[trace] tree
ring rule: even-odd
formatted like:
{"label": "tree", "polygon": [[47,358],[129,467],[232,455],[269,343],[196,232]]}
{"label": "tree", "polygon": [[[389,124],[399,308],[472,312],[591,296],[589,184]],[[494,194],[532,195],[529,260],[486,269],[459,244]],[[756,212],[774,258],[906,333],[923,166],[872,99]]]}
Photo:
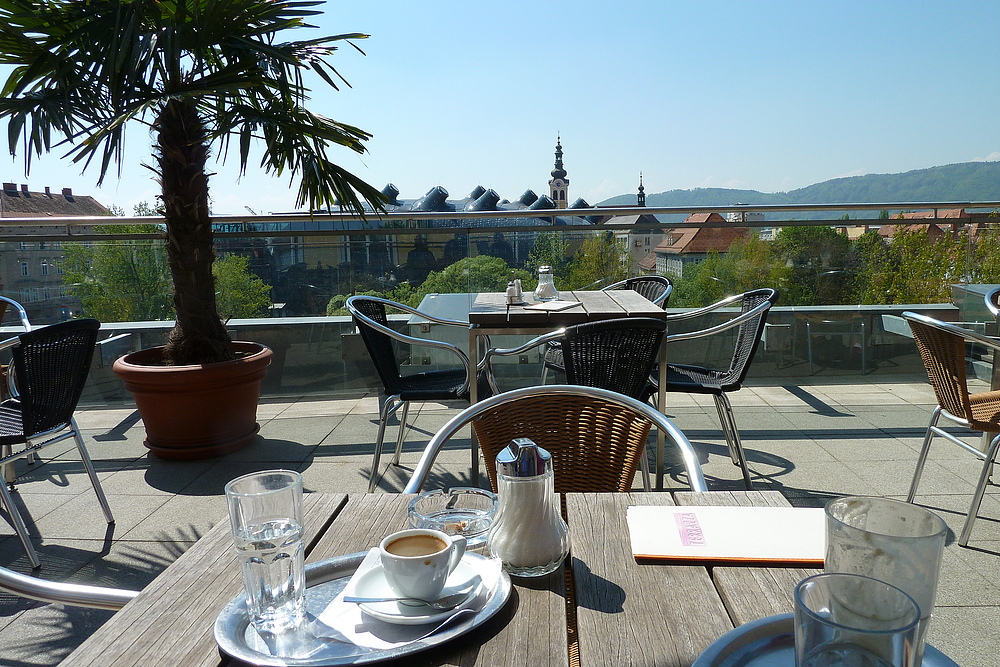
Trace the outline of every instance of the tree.
{"label": "tree", "polygon": [[[175,317],[170,295],[170,275],[164,245],[159,239],[110,239],[93,244],[68,243],[64,245],[63,282],[81,301],[85,315],[106,322],[171,320]],[[249,257],[230,255],[216,261],[213,268],[219,293],[217,297],[220,313],[226,319],[265,316],[271,302],[269,295],[271,287],[249,271]],[[95,226],[95,233],[111,235],[135,235],[160,236],[162,228],[154,224],[143,225]],[[151,216],[161,214],[147,202],[139,202],[133,208],[134,216]],[[126,215],[121,207],[111,206],[112,212],[119,216]]]}
{"label": "tree", "polygon": [[246,171],[254,141],[264,142],[259,166],[268,174],[300,176],[297,200],[313,209],[337,205],[364,214],[363,199],[376,210],[384,210],[380,192],[329,159],[328,148],[339,145],[363,154],[369,133],[309,111],[303,105],[310,93],[302,76],[311,71],[336,90],[339,73],[328,63],[338,42],[367,37],[356,33],[285,42],[277,40],[282,31],[310,27],[307,18],[318,14],[319,0],[55,0],[41,3],[25,0],[0,2],[0,64],[13,66],[0,97],[0,118],[7,118],[9,150],[14,156],[23,141],[26,171],[30,171],[32,154],[40,155],[63,143],[70,147],[66,155],[85,169],[96,162],[100,185],[113,163],[121,167],[127,127],[139,124],[152,128],[155,163],[151,168],[160,184],[176,320],[164,357],[168,364],[199,364],[232,359],[229,334],[219,316],[212,273],[213,252],[207,162],[214,149],[224,160],[234,139],[240,171]]}
{"label": "tree", "polygon": [[225,318],[250,318],[266,316],[271,303],[270,295],[271,286],[264,283],[263,280],[249,271],[249,257],[233,254],[216,260],[213,269],[218,289],[217,300],[220,314]]}
{"label": "tree", "polygon": [[566,245],[563,235],[558,232],[542,232],[537,235],[534,244],[525,263],[525,269],[534,275],[540,266],[549,266],[553,269],[554,277],[557,283],[566,277],[568,263],[566,257]]}
{"label": "tree", "polygon": [[563,285],[556,284],[557,289],[591,289],[601,284],[610,284],[625,279],[627,275],[627,266],[625,261],[628,256],[626,243],[615,238],[613,232],[599,233],[584,241],[571,262],[568,277]]}
{"label": "tree", "polygon": [[755,234],[748,237],[736,239],[725,254],[713,252],[701,263],[688,265],[681,279],[676,282],[675,289],[670,302],[671,306],[694,307],[709,305],[729,295],[733,295],[754,289],[772,287],[784,290],[789,272],[781,258],[776,256],[772,244],[762,240]]}
{"label": "tree", "polygon": [[[80,298],[84,314],[105,322],[152,321],[172,319],[173,310],[170,294],[170,278],[164,245],[160,240],[110,240],[89,246],[78,243],[64,243],[63,282],[76,297]],[[136,234],[157,235],[162,231],[154,225],[96,226],[94,232],[101,234]]]}
{"label": "tree", "polygon": [[809,305],[843,303],[847,301],[846,286],[849,275],[846,269],[849,259],[851,241],[831,227],[821,226],[783,227],[775,237],[775,250],[789,268],[787,288],[784,292],[782,301],[789,305]]}

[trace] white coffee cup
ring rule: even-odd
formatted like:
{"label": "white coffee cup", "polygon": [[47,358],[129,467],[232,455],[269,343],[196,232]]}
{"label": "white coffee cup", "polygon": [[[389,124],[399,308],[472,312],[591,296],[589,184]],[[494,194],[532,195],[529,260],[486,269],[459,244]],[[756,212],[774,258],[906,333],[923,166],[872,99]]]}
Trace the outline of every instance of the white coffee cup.
{"label": "white coffee cup", "polygon": [[382,566],[388,583],[394,592],[402,596],[433,600],[439,597],[451,572],[457,567],[466,550],[466,539],[460,535],[452,536],[440,531],[431,529],[410,529],[393,533],[382,540],[379,547]]}

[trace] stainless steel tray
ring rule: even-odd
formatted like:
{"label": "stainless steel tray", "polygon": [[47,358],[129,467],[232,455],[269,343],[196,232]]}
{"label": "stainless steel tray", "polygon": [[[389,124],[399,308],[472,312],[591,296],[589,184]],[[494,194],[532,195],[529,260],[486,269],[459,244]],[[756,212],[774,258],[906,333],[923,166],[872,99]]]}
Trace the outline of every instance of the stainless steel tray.
{"label": "stainless steel tray", "polygon": [[[281,647],[269,646],[251,626],[247,615],[245,594],[241,594],[227,604],[217,618],[214,630],[215,638],[221,652],[251,665],[285,667],[329,667],[348,664],[366,664],[394,659],[443,644],[470,631],[486,622],[502,608],[510,597],[511,583],[507,573],[503,572],[495,589],[481,609],[464,620],[459,620],[434,635],[393,648],[380,650],[313,636],[307,632],[290,633],[280,638]],[[368,552],[360,552],[307,565],[306,570],[308,624],[312,618],[318,617],[327,606],[343,589]],[[408,627],[418,636],[428,630],[429,626],[398,626],[404,633]],[[468,553],[466,558],[487,560],[483,556]],[[275,657],[276,653],[302,657]]]}
{"label": "stainless steel tray", "polygon": [[[714,642],[697,658],[692,667],[795,667],[794,646],[794,626],[793,613],[767,617],[742,625],[727,633]],[[925,648],[923,667],[959,667],[956,663],[929,644]]]}

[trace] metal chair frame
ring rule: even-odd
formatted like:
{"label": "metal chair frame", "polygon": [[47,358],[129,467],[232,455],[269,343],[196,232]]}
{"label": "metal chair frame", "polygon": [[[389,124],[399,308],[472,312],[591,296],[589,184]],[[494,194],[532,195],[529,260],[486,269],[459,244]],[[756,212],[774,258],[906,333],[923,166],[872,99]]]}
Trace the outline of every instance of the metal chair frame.
{"label": "metal chair frame", "polygon": [[[355,295],[347,299],[346,305],[358,326],[365,326],[378,333],[405,344],[444,350],[455,355],[465,372],[464,383],[454,393],[453,399],[459,399],[468,393],[470,384],[476,380],[476,375],[468,355],[459,347],[449,343],[410,336],[394,330],[370,318],[360,310],[358,304],[364,301],[375,302],[385,308],[396,309],[438,324],[468,328],[470,323],[438,317],[420,311],[412,307],[379,297]],[[386,429],[389,418],[401,409],[396,447],[391,464],[398,465],[407,428],[406,424],[410,399],[402,399],[402,392],[391,390],[392,378],[382,377],[382,371],[374,358],[375,352],[369,347],[387,395],[380,406],[379,416],[380,420],[373,458],[368,491],[375,491],[379,463]],[[473,467],[478,468],[478,460],[474,451]],[[398,374],[398,363],[396,369]]]}
{"label": "metal chair frame", "polygon": [[647,403],[610,390],[576,385],[544,385],[517,389],[490,397],[467,408],[455,416],[439,429],[427,445],[403,493],[419,493],[438,454],[446,442],[462,428],[484,414],[513,401],[554,396],[579,397],[589,398],[627,410],[644,418],[675,443],[681,455],[691,490],[695,492],[705,492],[707,488],[697,455],[689,440],[675,424]]}
{"label": "metal chair frame", "polygon": [[[1000,403],[1000,393],[994,391],[972,394],[968,391],[964,353],[965,343],[970,342],[986,347],[995,355],[1000,354],[1000,341],[984,335],[916,313],[907,311],[901,314],[909,323],[938,401],[930,419],[907,497],[907,502],[913,502],[934,436],[940,436],[977,457],[983,464],[966,519],[958,541],[960,546],[967,546],[1000,445],[1000,420],[996,416]],[[956,346],[962,345],[962,362],[945,359],[928,348],[919,336],[920,327],[926,327],[945,333]],[[967,428],[995,434],[982,450],[937,426],[942,417],[955,424]],[[936,381],[934,367],[939,365],[948,374],[948,387]],[[977,418],[976,408],[993,416],[993,420]]]}
{"label": "metal chair frame", "polygon": [[[705,388],[700,391],[691,388],[671,389],[669,383],[665,390],[692,393],[708,393],[712,394],[733,464],[740,467],[746,489],[751,490],[752,486],[746,458],[730,401],[726,394],[739,389],[758,347],[768,311],[777,299],[777,290],[766,288],[728,297],[708,306],[689,311],[667,315],[666,324],[698,317],[743,301],[755,295],[767,296],[764,300],[749,310],[722,323],[697,331],[666,335],[668,350],[671,342],[704,338],[742,326],[756,319],[758,324],[752,347],[741,367],[731,366],[729,370],[736,388],[716,390]],[[658,380],[655,375],[651,375],[647,396],[655,395],[655,390]]]}
{"label": "metal chair frame", "polygon": [[[114,524],[114,518],[77,424],[71,415],[69,420],[38,432],[29,432],[31,427],[24,423],[20,436],[7,436],[7,439],[18,437],[25,447],[14,452],[11,444],[4,444],[0,465],[5,467],[22,458],[31,458],[42,449],[67,439],[73,438],[85,469],[89,477],[108,524]],[[14,357],[13,364],[21,378],[16,388],[20,393],[0,404],[0,409],[6,417],[23,418],[22,401],[26,392],[30,398],[36,392],[33,386],[25,385],[27,374],[22,349],[26,346],[41,344],[50,336],[58,336],[65,330],[81,330],[88,333],[92,340],[78,387],[81,391],[87,375],[100,324],[95,320],[72,320],[27,332],[16,337],[0,343],[0,350],[11,349]],[[40,567],[40,561],[32,544],[26,527],[14,503],[8,485],[0,483],[0,498],[7,507],[12,525],[17,533],[34,568]],[[63,372],[72,372],[71,368]]]}

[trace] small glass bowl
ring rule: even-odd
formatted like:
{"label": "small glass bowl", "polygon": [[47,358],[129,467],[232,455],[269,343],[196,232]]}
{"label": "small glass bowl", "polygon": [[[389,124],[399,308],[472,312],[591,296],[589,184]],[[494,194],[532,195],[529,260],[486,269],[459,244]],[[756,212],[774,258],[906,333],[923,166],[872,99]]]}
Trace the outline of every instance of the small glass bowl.
{"label": "small glass bowl", "polygon": [[409,522],[411,528],[428,528],[440,530],[450,535],[458,534],[465,535],[469,547],[484,543],[498,509],[498,497],[491,492],[483,489],[471,487],[453,487],[449,489],[439,489],[425,492],[411,500],[408,506]]}

